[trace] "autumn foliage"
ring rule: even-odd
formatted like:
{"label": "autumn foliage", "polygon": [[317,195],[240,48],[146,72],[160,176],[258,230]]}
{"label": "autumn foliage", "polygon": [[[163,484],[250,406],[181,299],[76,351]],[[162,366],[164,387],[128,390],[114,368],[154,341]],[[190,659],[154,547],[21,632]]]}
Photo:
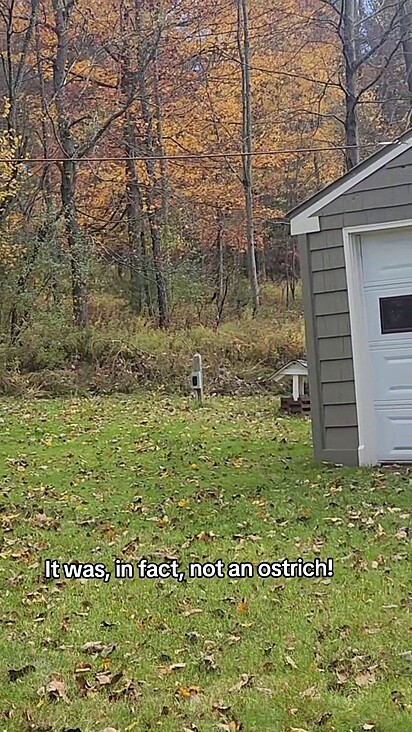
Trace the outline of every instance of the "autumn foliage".
{"label": "autumn foliage", "polygon": [[[1,304],[3,332],[15,342],[36,317],[59,308],[84,329],[94,317],[101,289],[120,299],[134,312],[167,329],[186,296],[213,304],[215,325],[221,325],[227,312],[247,307],[251,260],[256,263],[259,286],[268,279],[286,282],[287,296],[293,298],[299,273],[298,256],[288,234],[284,215],[291,207],[343,172],[348,160],[348,131],[355,119],[361,157],[372,151],[376,142],[398,133],[407,124],[408,90],[404,66],[408,7],[403,0],[396,11],[356,0],[359,34],[348,40],[351,19],[331,0],[118,0],[0,0],[2,80],[0,92],[4,99],[0,148],[1,276],[5,284]],[[247,211],[247,160],[252,160],[249,198],[254,211]],[[351,40],[358,56],[348,65],[347,51]],[[358,96],[353,103],[347,86],[350,81]],[[395,113],[389,109],[394,94],[399,99]],[[245,109],[249,108],[249,133],[245,127]],[[245,256],[253,237],[252,260]],[[249,75],[250,89],[244,86],[245,69]]]}

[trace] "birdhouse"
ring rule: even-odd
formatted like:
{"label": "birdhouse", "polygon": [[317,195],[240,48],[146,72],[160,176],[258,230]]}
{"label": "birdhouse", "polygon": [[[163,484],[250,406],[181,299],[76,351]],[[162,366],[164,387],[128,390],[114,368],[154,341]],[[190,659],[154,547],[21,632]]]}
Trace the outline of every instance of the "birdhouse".
{"label": "birdhouse", "polygon": [[277,371],[273,377],[276,382],[280,382],[287,381],[292,382],[292,399],[288,398],[282,398],[281,405],[282,410],[297,413],[295,412],[310,411],[310,401],[305,394],[305,384],[308,378],[308,369],[306,361],[300,360],[296,360],[290,362]]}

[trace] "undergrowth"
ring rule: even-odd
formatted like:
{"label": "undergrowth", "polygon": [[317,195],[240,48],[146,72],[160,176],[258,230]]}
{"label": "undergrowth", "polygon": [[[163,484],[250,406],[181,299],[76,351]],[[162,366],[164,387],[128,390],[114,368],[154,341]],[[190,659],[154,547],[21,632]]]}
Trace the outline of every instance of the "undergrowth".
{"label": "undergrowth", "polygon": [[151,322],[132,314],[121,301],[94,303],[92,323],[87,330],[76,329],[65,312],[47,312],[22,331],[19,342],[13,345],[5,340],[0,344],[0,394],[62,395],[94,393],[103,394],[118,392],[130,393],[140,389],[161,389],[171,393],[187,394],[190,388],[189,377],[193,353],[200,352],[203,358],[206,391],[218,394],[243,394],[276,393],[279,387],[273,379],[274,373],[285,361],[304,356],[304,327],[299,302],[287,309],[277,289],[266,294],[262,311],[256,319],[247,312],[216,327],[208,313],[204,313],[200,323],[186,313],[175,319],[172,327],[168,331],[156,329]]}

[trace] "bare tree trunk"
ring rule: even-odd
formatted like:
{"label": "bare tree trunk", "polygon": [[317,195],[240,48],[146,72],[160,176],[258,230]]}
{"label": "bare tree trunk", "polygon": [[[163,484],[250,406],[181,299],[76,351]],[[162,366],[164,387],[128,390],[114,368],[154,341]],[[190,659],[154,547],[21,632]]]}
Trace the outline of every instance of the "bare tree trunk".
{"label": "bare tree trunk", "polygon": [[266,282],[267,278],[266,255],[266,237],[263,237],[262,242],[262,244],[260,252],[260,277],[263,282]]}
{"label": "bare tree trunk", "polygon": [[238,27],[237,31],[239,56],[241,61],[242,79],[242,123],[243,130],[242,139],[243,185],[245,201],[247,250],[248,256],[248,272],[252,298],[254,315],[258,312],[260,305],[260,297],[257,273],[254,234],[253,191],[252,133],[251,91],[250,80],[250,57],[248,11],[247,0],[238,0]]}
{"label": "bare tree trunk", "polygon": [[150,282],[147,251],[145,231],[143,226],[142,226],[140,235],[141,241],[142,268],[143,276],[143,281],[146,305],[149,316],[153,318],[155,314],[152,299],[151,291],[150,286]]}
{"label": "bare tree trunk", "polygon": [[217,292],[218,302],[220,302],[223,296],[225,286],[224,269],[224,256],[223,233],[223,218],[221,209],[217,209],[216,218],[217,225],[216,242],[217,268]]}
{"label": "bare tree trunk", "polygon": [[59,140],[64,156],[64,161],[60,164],[61,180],[61,195],[63,207],[63,213],[70,256],[73,313],[76,324],[80,327],[86,327],[88,323],[86,270],[87,266],[86,257],[78,225],[75,204],[76,165],[73,160],[74,152],[74,143],[66,111],[65,96],[65,88],[67,68],[68,46],[68,27],[72,5],[63,6],[61,0],[53,0],[53,5],[55,21],[55,31],[57,38],[57,47],[53,65],[54,98],[57,118],[57,127],[59,135]]}
{"label": "bare tree trunk", "polygon": [[343,50],[345,66],[345,95],[346,99],[345,118],[345,135],[346,155],[345,153],[347,171],[351,169],[359,163],[359,146],[357,106],[358,102],[357,93],[357,70],[356,61],[357,61],[355,28],[356,6],[356,0],[342,0],[342,34]]}
{"label": "bare tree trunk", "polygon": [[169,212],[168,189],[168,181],[167,164],[165,156],[165,152],[163,134],[162,105],[159,82],[159,74],[157,56],[157,49],[156,49],[153,64],[153,81],[156,121],[157,144],[160,160],[160,173],[161,195],[162,222],[164,231],[167,236],[169,225]]}
{"label": "bare tree trunk", "polygon": [[[147,217],[149,226],[152,248],[154,272],[155,276],[158,306],[158,323],[160,328],[168,328],[169,321],[168,303],[161,235],[161,225],[158,206],[159,188],[156,177],[154,136],[153,135],[153,120],[152,109],[146,82],[147,60],[143,58],[143,53],[139,46],[138,59],[138,83],[142,116],[145,128],[144,147],[146,157],[145,163],[148,180],[146,192]],[[143,35],[141,23],[142,0],[135,0],[135,25],[137,37],[142,41]]]}
{"label": "bare tree trunk", "polygon": [[136,147],[136,140],[133,117],[129,110],[125,116],[124,133],[124,144],[126,155],[126,160],[125,164],[127,180],[126,186],[127,202],[127,222],[130,256],[131,306],[136,313],[141,313],[142,307],[143,275],[141,244],[141,233],[143,225],[143,221],[139,183],[134,158]]}

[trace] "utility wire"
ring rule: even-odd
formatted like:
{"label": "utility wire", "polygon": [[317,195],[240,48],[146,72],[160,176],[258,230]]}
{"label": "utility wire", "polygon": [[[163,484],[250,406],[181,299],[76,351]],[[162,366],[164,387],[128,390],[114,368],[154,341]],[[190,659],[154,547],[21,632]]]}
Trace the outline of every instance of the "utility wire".
{"label": "utility wire", "polygon": [[[378,143],[367,143],[355,146],[342,146],[310,148],[286,149],[277,149],[265,151],[241,152],[241,151],[222,153],[192,153],[176,155],[170,154],[162,156],[141,156],[119,157],[83,157],[77,158],[73,157],[61,158],[0,158],[0,163],[32,164],[60,164],[66,162],[78,163],[85,162],[118,162],[123,163],[130,160],[135,161],[172,161],[206,159],[224,159],[229,157],[266,156],[289,154],[298,154],[314,152],[326,152],[343,151],[356,148],[368,148],[393,144],[392,142],[382,142]],[[406,143],[398,142],[397,144],[401,145]]]}

